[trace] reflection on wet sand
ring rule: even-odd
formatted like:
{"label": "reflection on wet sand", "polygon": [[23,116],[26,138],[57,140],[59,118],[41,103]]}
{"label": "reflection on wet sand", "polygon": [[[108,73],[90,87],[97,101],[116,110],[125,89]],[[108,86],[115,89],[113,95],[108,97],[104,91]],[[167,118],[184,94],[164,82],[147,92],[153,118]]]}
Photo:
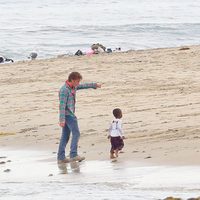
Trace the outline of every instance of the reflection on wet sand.
{"label": "reflection on wet sand", "polygon": [[60,174],[68,174],[68,168],[66,167],[70,166],[70,168],[71,172],[76,173],[80,173],[80,163],[75,161],[74,162],[66,163],[58,163],[58,167],[60,172]]}
{"label": "reflection on wet sand", "polygon": [[[200,170],[198,166],[137,166],[136,163],[129,161],[126,162],[120,159],[115,162],[110,162],[110,160],[101,161],[97,160],[93,161],[73,162],[62,164],[57,164],[55,154],[53,158],[51,153],[39,151],[18,151],[0,150],[1,156],[1,162],[5,162],[0,167],[0,199],[13,200],[13,198],[22,200],[26,200],[31,198],[38,199],[48,199],[53,196],[53,200],[65,199],[67,194],[67,198],[84,200],[89,199],[111,199],[115,200],[122,199],[126,200],[135,199],[141,200],[148,199],[148,200],[163,199],[168,196],[175,196],[183,198],[187,198],[193,196],[198,196],[200,183]],[[11,169],[8,174],[3,171],[7,169]],[[8,159],[13,162],[6,162]],[[118,193],[115,191],[121,191]]]}

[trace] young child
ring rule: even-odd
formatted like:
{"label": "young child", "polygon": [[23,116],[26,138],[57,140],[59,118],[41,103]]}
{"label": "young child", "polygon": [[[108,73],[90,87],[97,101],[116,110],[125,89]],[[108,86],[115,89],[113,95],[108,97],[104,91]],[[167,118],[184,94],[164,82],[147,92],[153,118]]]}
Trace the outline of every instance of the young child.
{"label": "young child", "polygon": [[112,122],[109,129],[109,133],[108,140],[109,138],[111,143],[110,158],[113,159],[117,157],[118,157],[118,153],[124,146],[123,138],[124,139],[126,138],[123,136],[122,125],[122,120],[121,122],[122,115],[122,111],[118,108],[117,108],[113,110],[113,114],[115,118]]}

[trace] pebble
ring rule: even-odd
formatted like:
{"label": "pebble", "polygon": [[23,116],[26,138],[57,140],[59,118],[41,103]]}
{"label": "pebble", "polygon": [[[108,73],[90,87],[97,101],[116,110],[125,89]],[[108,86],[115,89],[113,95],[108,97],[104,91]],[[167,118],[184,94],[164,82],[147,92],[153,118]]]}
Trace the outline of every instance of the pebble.
{"label": "pebble", "polygon": [[10,172],[11,170],[10,169],[6,169],[6,170],[3,171],[5,172]]}
{"label": "pebble", "polygon": [[148,156],[143,159],[146,159],[153,158],[150,156]]}

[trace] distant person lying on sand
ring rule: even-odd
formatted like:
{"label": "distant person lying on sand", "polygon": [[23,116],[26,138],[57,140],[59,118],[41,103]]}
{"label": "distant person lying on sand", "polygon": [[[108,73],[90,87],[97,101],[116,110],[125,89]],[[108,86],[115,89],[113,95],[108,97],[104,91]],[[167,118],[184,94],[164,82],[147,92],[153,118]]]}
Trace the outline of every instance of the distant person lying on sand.
{"label": "distant person lying on sand", "polygon": [[91,47],[91,48],[94,52],[96,54],[100,53],[105,52],[106,48],[106,47],[101,44],[97,43],[95,45],[94,43]]}
{"label": "distant person lying on sand", "polygon": [[110,158],[113,159],[118,157],[118,153],[124,146],[123,138],[124,139],[126,138],[123,136],[122,123],[122,119],[121,121],[122,115],[122,111],[118,108],[117,108],[113,110],[113,114],[115,118],[112,122],[109,128],[109,134],[108,139],[110,139],[111,147],[110,154]]}
{"label": "distant person lying on sand", "polygon": [[[57,157],[58,163],[66,163],[72,161],[81,161],[85,159],[84,157],[78,155],[77,148],[80,135],[77,118],[76,119],[75,113],[76,91],[80,89],[86,89],[91,88],[96,89],[101,87],[101,85],[96,83],[91,83],[79,84],[82,79],[82,78],[81,74],[77,72],[73,72],[69,74],[68,79],[65,83],[61,88],[59,94],[59,103],[60,101],[59,110],[59,123],[62,128],[62,133],[59,146]],[[70,150],[70,159],[67,159],[65,155],[65,149],[70,137],[70,136],[71,131],[72,132],[72,136]]]}

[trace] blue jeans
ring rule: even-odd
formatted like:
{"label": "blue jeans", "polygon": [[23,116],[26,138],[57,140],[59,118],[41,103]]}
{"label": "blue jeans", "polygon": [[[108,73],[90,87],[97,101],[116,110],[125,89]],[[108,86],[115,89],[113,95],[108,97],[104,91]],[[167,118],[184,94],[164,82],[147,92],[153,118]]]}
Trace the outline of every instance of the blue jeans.
{"label": "blue jeans", "polygon": [[72,158],[78,155],[77,153],[78,143],[80,137],[80,133],[78,125],[77,118],[69,115],[65,116],[65,118],[66,123],[65,124],[65,125],[62,129],[62,133],[58,150],[57,158],[58,160],[62,160],[65,159],[65,149],[70,137],[70,133],[72,132],[72,136],[70,150],[70,158]]}

